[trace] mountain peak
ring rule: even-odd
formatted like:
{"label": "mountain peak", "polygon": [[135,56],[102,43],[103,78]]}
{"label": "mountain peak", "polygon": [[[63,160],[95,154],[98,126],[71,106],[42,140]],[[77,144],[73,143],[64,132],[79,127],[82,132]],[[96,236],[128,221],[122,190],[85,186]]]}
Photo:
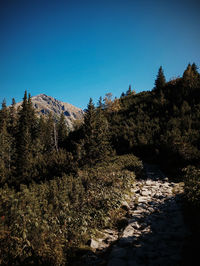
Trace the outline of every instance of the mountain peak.
{"label": "mountain peak", "polygon": [[[83,118],[84,113],[82,109],[74,106],[71,104],[64,102],[58,100],[52,97],[45,94],[41,94],[31,97],[32,103],[35,109],[38,116],[42,116],[41,115],[45,116],[47,115],[51,112],[55,118],[59,117],[63,112],[64,114],[67,126],[70,128],[73,128],[73,121],[77,119],[80,120]],[[23,102],[17,103],[18,107]]]}

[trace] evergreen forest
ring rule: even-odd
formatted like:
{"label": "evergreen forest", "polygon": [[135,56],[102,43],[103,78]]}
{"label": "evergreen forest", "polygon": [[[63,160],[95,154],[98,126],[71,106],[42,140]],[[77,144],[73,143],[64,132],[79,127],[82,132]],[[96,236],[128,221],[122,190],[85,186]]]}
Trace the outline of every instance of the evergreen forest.
{"label": "evergreen forest", "polygon": [[66,126],[64,114],[55,120],[51,113],[46,117],[37,117],[30,97],[25,90],[22,105],[16,109],[14,98],[11,106],[7,106],[4,100],[0,112],[0,261],[0,265],[69,265],[77,254],[77,250],[86,249],[88,241],[103,228],[119,227],[125,211],[120,207],[126,193],[130,193],[132,183],[136,179],[145,176],[143,162],[155,163],[173,179],[183,181],[185,185],[184,197],[187,215],[195,218],[195,232],[200,235],[200,95],[200,76],[197,66],[193,63],[188,65],[181,77],[166,81],[163,69],[159,68],[154,87],[151,91],[135,92],[131,87],[118,98],[113,99],[110,92],[95,105],[90,98],[82,123],[74,123],[74,129],[70,131]]}

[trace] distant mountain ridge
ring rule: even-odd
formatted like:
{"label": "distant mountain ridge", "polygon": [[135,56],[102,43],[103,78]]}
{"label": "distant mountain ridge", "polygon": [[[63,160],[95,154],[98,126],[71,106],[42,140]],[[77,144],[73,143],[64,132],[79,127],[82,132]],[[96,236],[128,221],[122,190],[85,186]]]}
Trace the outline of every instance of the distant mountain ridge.
{"label": "distant mountain ridge", "polygon": [[[71,104],[64,102],[58,100],[52,97],[45,94],[40,94],[35,96],[31,97],[32,103],[36,111],[36,114],[40,116],[40,115],[44,115],[45,116],[49,114],[51,112],[54,117],[59,117],[63,112],[64,114],[66,123],[71,129],[73,126],[73,121],[75,120],[79,120],[83,119],[83,117],[84,111],[80,108],[76,107]],[[21,106],[22,102],[16,104],[16,107]]]}

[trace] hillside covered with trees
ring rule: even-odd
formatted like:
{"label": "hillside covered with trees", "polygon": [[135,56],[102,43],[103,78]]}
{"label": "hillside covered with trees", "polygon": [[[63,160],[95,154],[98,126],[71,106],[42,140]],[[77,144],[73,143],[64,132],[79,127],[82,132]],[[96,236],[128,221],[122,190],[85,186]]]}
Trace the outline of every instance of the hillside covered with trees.
{"label": "hillside covered with trees", "polygon": [[132,152],[144,158],[152,157],[153,156],[173,171],[180,169],[189,164],[195,165],[199,167],[200,157],[200,136],[199,132],[200,126],[200,83],[200,78],[195,64],[191,65],[189,64],[182,77],[166,82],[162,68],[160,68],[155,82],[155,86],[152,91],[144,92],[134,95],[123,96],[119,99],[121,108],[118,113],[112,113],[109,119],[111,125],[112,137],[112,142],[118,153],[122,154],[127,152]]}
{"label": "hillside covered with trees", "polygon": [[111,94],[107,94],[104,99],[100,98],[96,107],[90,98],[82,123],[74,124],[74,131],[69,131],[64,120],[64,114],[60,116],[59,121],[55,122],[51,114],[46,118],[42,117],[38,118],[32,105],[30,96],[25,92],[21,108],[15,108],[15,99],[9,108],[4,100],[0,113],[0,244],[2,251],[0,258],[0,264],[17,265],[30,263],[59,265],[69,262],[74,255],[74,249],[86,245],[87,241],[101,228],[118,226],[120,219],[123,215],[123,210],[119,208],[125,192],[129,192],[135,178],[144,175],[142,161],[152,161],[157,163],[173,177],[177,177],[185,181],[185,198],[188,204],[195,211],[200,209],[200,116],[200,75],[195,64],[189,65],[181,77],[166,82],[162,66],[159,70],[152,91],[147,91],[136,94],[131,88],[119,98],[112,99]]}

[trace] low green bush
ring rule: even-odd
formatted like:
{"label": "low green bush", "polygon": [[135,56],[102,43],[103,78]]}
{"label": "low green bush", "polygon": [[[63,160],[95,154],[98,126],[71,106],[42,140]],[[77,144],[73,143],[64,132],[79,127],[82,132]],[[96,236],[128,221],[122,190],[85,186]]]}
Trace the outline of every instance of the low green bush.
{"label": "low green bush", "polygon": [[200,169],[196,167],[192,166],[188,166],[188,167],[184,169],[184,173],[185,191],[184,196],[185,194],[184,216],[187,225],[190,230],[190,234],[186,240],[184,244],[183,253],[182,265],[190,265],[191,263],[191,257],[196,262],[199,258],[199,249],[200,227]]}
{"label": "low green bush", "polygon": [[189,166],[183,170],[185,175],[184,174],[185,188],[185,197],[186,201],[190,206],[191,207],[200,210],[200,169],[197,168],[193,166]]}
{"label": "low green bush", "polygon": [[95,232],[100,229],[114,226],[117,213],[119,214],[120,201],[124,200],[124,193],[128,192],[134,183],[135,177],[134,169],[140,175],[143,170],[142,162],[132,155],[125,155],[111,158],[106,162],[98,164],[92,168],[87,168],[79,169],[75,176],[68,176],[56,177],[52,180],[44,182],[40,184],[32,184],[28,186],[21,185],[19,192],[6,185],[0,189],[0,244],[1,248],[0,259],[0,264],[11,265],[22,265],[31,264],[40,265],[44,264],[53,265],[65,265],[73,254],[70,251],[75,248],[85,245]]}

